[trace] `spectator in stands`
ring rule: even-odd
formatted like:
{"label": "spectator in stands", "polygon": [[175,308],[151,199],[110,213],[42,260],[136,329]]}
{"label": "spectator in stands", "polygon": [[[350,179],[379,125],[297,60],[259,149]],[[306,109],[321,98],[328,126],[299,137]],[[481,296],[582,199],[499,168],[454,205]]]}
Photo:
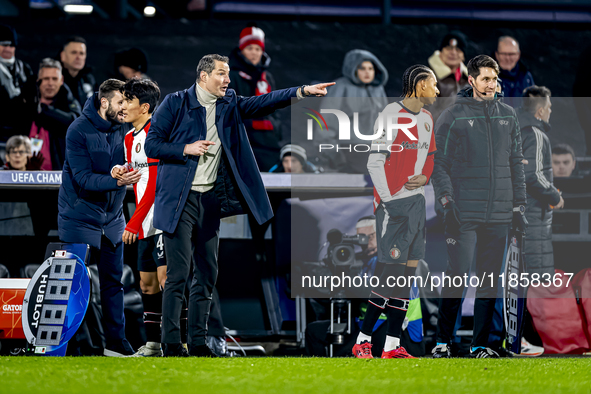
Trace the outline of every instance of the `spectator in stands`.
{"label": "spectator in stands", "polygon": [[125,49],[115,53],[114,65],[116,73],[121,75],[126,80],[134,78],[147,79],[151,79],[145,74],[148,69],[148,59],[146,53],[140,48],[132,47],[134,48]]}
{"label": "spectator in stands", "polygon": [[[362,134],[373,134],[373,126],[380,112],[388,103],[387,97],[384,87],[389,77],[388,71],[378,58],[371,52],[360,49],[355,49],[348,52],[345,56],[342,67],[342,77],[338,78],[333,89],[329,90],[327,97],[332,97],[327,100],[331,107],[343,111],[353,120],[353,112],[359,112],[359,129]],[[338,171],[348,173],[362,173],[367,174],[367,162],[370,152],[349,152],[344,150],[339,153]],[[359,139],[352,134],[350,144],[364,144],[368,141]],[[336,117],[327,117],[328,122],[336,121]],[[334,98],[349,98],[353,98],[349,101],[345,99],[339,100]],[[362,101],[355,98],[367,98]],[[334,130],[338,130],[338,126],[335,125]],[[336,141],[336,135],[331,142]]]}
{"label": "spectator in stands", "polygon": [[119,179],[113,179],[110,173],[116,165],[125,165],[124,148],[124,137],[130,126],[123,125],[126,102],[123,93],[124,82],[110,78],[101,85],[98,93],[86,101],[82,115],[71,124],[66,135],[66,160],[64,165],[58,199],[58,228],[60,240],[64,242],[89,244],[91,248],[90,257],[93,263],[98,264],[102,310],[103,316],[102,321],[106,339],[104,355],[118,357],[135,354],[125,335],[124,296],[122,281],[123,265],[123,246],[122,237],[125,226],[125,220],[123,214],[123,202],[126,192],[126,186],[137,183],[142,176],[137,169],[126,173]]}
{"label": "spectator in stands", "polygon": [[[268,70],[271,60],[270,56],[265,52],[265,33],[255,25],[244,28],[241,32],[238,46],[232,50],[229,56],[230,76],[230,83],[229,88],[233,88],[238,95],[249,97],[268,93],[277,88],[274,78]],[[276,115],[270,115],[259,118],[245,120],[244,123],[255,158],[260,171],[267,172],[275,163],[280,150],[279,145],[281,138],[280,124]]]}
{"label": "spectator in stands", "polygon": [[41,165],[43,158],[31,155],[31,143],[28,137],[21,135],[16,135],[9,138],[6,144],[6,148],[5,163],[1,169],[4,170],[15,170],[19,171],[30,170],[38,170]]}
{"label": "spectator in stands", "polygon": [[501,80],[503,94],[505,98],[517,97],[521,97],[525,88],[534,85],[534,81],[532,75],[524,63],[520,59],[520,49],[519,44],[515,38],[508,36],[501,36],[498,40],[498,44],[495,56],[501,70],[499,76]]}
{"label": "spectator in stands", "polygon": [[434,52],[428,59],[428,65],[434,72],[437,78],[437,87],[440,92],[438,97],[447,99],[443,100],[438,100],[428,108],[435,122],[444,109],[451,106],[455,101],[456,96],[459,91],[469,86],[468,79],[468,70],[464,63],[467,43],[467,38],[461,31],[451,31],[443,37],[439,49]]}
{"label": "spectator in stands", "polygon": [[576,158],[574,150],[570,145],[566,144],[560,144],[552,148],[552,167],[554,176],[559,177],[570,177],[573,173],[575,169],[576,165]]}
{"label": "spectator in stands", "polygon": [[278,173],[282,172],[289,173],[317,173],[319,172],[314,165],[307,161],[307,157],[306,150],[301,146],[293,144],[287,144],[281,148],[280,155],[280,162],[276,164],[268,171]]}
{"label": "spectator in stands", "polygon": [[30,116],[34,111],[35,87],[33,72],[30,66],[21,60],[15,58],[17,42],[17,35],[15,30],[11,27],[6,25],[0,24],[0,104],[3,114],[10,114],[10,116],[2,116],[2,120],[0,123],[0,142],[6,142],[11,136],[28,133],[27,127],[30,126]]}
{"label": "spectator in stands", "polygon": [[66,132],[69,126],[81,113],[81,107],[67,86],[63,84],[62,67],[58,61],[50,58],[44,58],[39,66],[38,81],[38,106],[37,113],[31,125],[29,136],[36,144],[41,144],[40,151],[45,159],[40,170],[61,170],[65,159],[65,142]]}
{"label": "spectator in stands", "polygon": [[85,39],[81,37],[75,36],[67,39],[60,54],[60,58],[63,68],[64,83],[69,87],[75,99],[83,106],[88,98],[93,96],[93,93],[97,90],[96,79],[91,73],[91,68],[86,66],[87,48]]}

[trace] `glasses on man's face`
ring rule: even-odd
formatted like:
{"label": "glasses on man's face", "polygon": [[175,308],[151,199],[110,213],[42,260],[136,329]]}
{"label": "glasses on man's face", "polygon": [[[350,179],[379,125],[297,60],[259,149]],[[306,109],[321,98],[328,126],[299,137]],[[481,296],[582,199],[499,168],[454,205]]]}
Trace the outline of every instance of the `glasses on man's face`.
{"label": "glasses on man's face", "polygon": [[26,150],[11,150],[9,153],[9,154],[17,156],[20,155],[24,155],[30,153]]}
{"label": "glasses on man's face", "polygon": [[517,52],[498,52],[498,55],[508,57],[516,57],[520,54]]}

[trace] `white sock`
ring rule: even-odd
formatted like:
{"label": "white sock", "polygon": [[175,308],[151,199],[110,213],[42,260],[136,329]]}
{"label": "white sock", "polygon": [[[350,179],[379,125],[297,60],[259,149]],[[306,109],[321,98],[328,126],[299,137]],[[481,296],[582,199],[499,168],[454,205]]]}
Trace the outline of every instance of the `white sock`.
{"label": "white sock", "polygon": [[153,349],[160,349],[161,347],[160,343],[156,342],[148,342],[147,341],[146,346]]}
{"label": "white sock", "polygon": [[366,341],[371,343],[371,336],[369,336],[365,334],[362,332],[360,332],[357,338],[356,343],[357,344],[361,344],[361,343]]}
{"label": "white sock", "polygon": [[386,336],[385,344],[384,347],[384,351],[390,351],[396,349],[400,347],[400,339],[396,337],[388,336]]}

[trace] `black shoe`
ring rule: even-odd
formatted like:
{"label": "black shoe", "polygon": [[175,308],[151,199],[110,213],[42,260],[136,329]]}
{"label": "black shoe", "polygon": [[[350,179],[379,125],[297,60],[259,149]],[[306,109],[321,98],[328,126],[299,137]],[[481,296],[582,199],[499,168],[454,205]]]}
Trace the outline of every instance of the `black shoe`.
{"label": "black shoe", "polygon": [[433,348],[432,350],[433,358],[449,358],[451,357],[450,346],[446,344],[440,344]]}
{"label": "black shoe", "polygon": [[189,351],[189,355],[191,356],[198,357],[214,357],[212,358],[218,357],[206,344],[198,346],[192,347],[191,347]]}
{"label": "black shoe", "polygon": [[103,355],[109,357],[124,357],[129,356],[135,354],[135,350],[134,350],[126,339],[124,339],[119,342],[112,343],[108,343],[103,352]]}
{"label": "black shoe", "polygon": [[480,347],[474,351],[471,351],[470,356],[472,358],[500,358],[499,354],[493,350],[487,347]]}
{"label": "black shoe", "polygon": [[163,350],[163,357],[189,357],[189,355],[187,351],[183,345],[179,343],[177,344],[168,344],[164,343],[162,344]]}

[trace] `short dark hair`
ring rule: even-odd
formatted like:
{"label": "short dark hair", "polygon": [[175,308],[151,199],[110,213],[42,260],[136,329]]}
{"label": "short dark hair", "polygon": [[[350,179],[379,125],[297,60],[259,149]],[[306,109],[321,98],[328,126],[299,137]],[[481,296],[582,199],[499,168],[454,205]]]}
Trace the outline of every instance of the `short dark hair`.
{"label": "short dark hair", "polygon": [[229,63],[229,58],[218,54],[210,54],[202,57],[198,64],[196,71],[197,73],[197,78],[199,81],[201,72],[205,71],[209,76],[215,68],[215,61],[219,61],[225,63]]}
{"label": "short dark hair", "polygon": [[116,79],[108,79],[101,84],[99,88],[99,102],[102,98],[106,98],[109,102],[117,91],[123,94],[124,90],[123,89],[125,84],[121,81]]}
{"label": "short dark hair", "polygon": [[498,64],[494,59],[489,56],[485,55],[478,55],[470,60],[467,65],[468,70],[468,74],[475,79],[480,75],[480,68],[490,68],[494,69],[498,77],[500,70]]}
{"label": "short dark hair", "polygon": [[562,143],[552,147],[552,154],[556,154],[558,155],[565,154],[569,154],[573,157],[573,161],[577,159],[576,158],[574,150],[571,146],[565,143]]}
{"label": "short dark hair", "polygon": [[71,36],[67,38],[63,45],[63,50],[71,43],[73,42],[78,43],[87,44],[85,39],[79,36]]}
{"label": "short dark hair", "polygon": [[523,109],[531,114],[535,114],[538,109],[546,104],[547,98],[551,97],[551,91],[547,87],[534,85],[523,90],[523,97],[527,99],[523,103]]}
{"label": "short dark hair", "polygon": [[161,94],[158,85],[153,81],[145,79],[132,78],[125,83],[124,88],[124,94],[127,99],[132,100],[135,98],[139,99],[140,104],[149,104],[148,113],[152,113],[156,107],[160,99]]}

